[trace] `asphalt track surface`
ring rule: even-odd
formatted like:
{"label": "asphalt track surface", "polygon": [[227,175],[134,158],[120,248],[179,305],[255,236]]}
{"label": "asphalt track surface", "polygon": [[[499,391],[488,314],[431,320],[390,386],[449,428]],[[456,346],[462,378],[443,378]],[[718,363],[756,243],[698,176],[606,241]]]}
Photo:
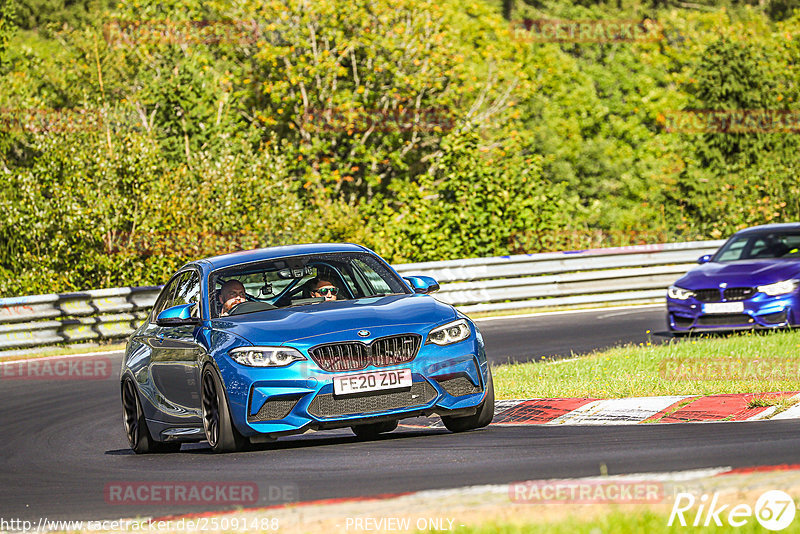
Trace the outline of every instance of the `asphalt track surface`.
{"label": "asphalt track surface", "polygon": [[611,308],[599,310],[585,310],[507,318],[500,317],[478,320],[478,326],[484,337],[489,360],[494,364],[535,360],[545,357],[570,357],[625,343],[659,343],[672,339],[671,334],[666,329],[666,311],[664,306],[641,306],[643,307]]}
{"label": "asphalt track surface", "polygon": [[[106,485],[135,482],[159,483],[208,482],[256,483],[260,500],[250,506],[270,506],[281,502],[356,497],[546,478],[561,478],[599,475],[603,464],[610,474],[657,472],[726,466],[737,467],[800,463],[800,450],[797,446],[800,421],[658,425],[542,427],[493,427],[460,435],[443,430],[402,428],[375,441],[359,441],[347,430],[314,433],[282,439],[247,452],[213,456],[204,443],[187,446],[178,454],[137,456],[129,450],[123,433],[117,379],[120,357],[115,355],[110,379],[49,381],[0,379],[0,519],[110,519],[122,517],[157,516],[234,508],[217,502],[196,506],[144,502],[133,505],[112,504],[106,499]],[[481,323],[493,361],[503,360],[501,352],[507,347],[511,357],[523,359],[562,352],[567,342],[577,353],[620,341],[638,342],[663,323],[663,311],[655,314],[642,309],[633,315],[608,316],[611,311],[488,321]],[[615,321],[624,329],[610,332]],[[555,338],[569,332],[565,342]]]}

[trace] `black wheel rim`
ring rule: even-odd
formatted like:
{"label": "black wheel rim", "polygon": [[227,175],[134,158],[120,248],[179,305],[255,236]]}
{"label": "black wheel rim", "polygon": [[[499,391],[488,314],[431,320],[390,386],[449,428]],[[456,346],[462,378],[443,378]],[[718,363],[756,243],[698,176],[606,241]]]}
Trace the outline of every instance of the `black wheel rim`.
{"label": "black wheel rim", "polygon": [[219,437],[219,410],[216,383],[211,373],[205,373],[203,380],[202,404],[203,408],[203,422],[207,440],[212,447],[217,445]]}
{"label": "black wheel rim", "polygon": [[126,380],[123,387],[123,406],[125,431],[131,447],[135,449],[139,441],[139,412],[135,388],[130,380]]}

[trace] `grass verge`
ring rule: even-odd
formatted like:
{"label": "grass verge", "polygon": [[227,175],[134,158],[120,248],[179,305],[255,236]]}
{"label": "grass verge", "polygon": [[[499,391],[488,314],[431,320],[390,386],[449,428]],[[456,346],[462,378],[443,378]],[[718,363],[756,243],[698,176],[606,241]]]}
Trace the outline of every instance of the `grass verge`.
{"label": "grass verge", "polygon": [[[688,526],[682,526],[675,520],[672,526],[668,526],[669,513],[646,510],[625,511],[623,506],[604,515],[589,519],[581,518],[579,513],[570,518],[544,524],[536,522],[523,523],[497,522],[488,522],[478,525],[468,525],[457,530],[460,534],[527,534],[532,532],[546,534],[583,534],[630,533],[684,533],[688,530],[710,533],[730,533],[735,532],[739,534],[762,533],[766,531],[753,517],[741,527],[736,527],[723,523],[723,526],[693,527],[688,522]],[[704,515],[700,521],[706,520]]]}
{"label": "grass verge", "polygon": [[[800,391],[800,331],[756,332],[676,340],[660,345],[643,344],[629,345],[593,353],[577,358],[503,365],[492,368],[498,399],[578,397],[609,398],[667,395],[696,395],[726,393],[754,393],[784,391]],[[754,399],[754,403],[775,402],[774,400]]]}

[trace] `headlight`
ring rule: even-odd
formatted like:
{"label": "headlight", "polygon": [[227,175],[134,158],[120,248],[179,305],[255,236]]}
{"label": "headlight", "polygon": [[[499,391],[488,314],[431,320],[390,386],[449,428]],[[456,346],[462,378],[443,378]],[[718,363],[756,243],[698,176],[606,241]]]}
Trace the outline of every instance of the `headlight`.
{"label": "headlight", "polygon": [[668,297],[674,299],[681,300],[685,300],[693,296],[694,296],[694,292],[674,285],[668,288]]}
{"label": "headlight", "polygon": [[281,367],[286,366],[295,361],[307,360],[298,350],[288,347],[256,347],[240,347],[232,349],[229,354],[234,361],[243,365],[254,367]]}
{"label": "headlight", "polygon": [[430,331],[427,337],[426,343],[433,343],[442,346],[458,342],[467,339],[471,333],[470,328],[465,319],[461,319],[436,328]]}
{"label": "headlight", "polygon": [[764,293],[769,296],[775,296],[790,293],[798,287],[798,280],[786,280],[771,284],[757,287],[757,291]]}

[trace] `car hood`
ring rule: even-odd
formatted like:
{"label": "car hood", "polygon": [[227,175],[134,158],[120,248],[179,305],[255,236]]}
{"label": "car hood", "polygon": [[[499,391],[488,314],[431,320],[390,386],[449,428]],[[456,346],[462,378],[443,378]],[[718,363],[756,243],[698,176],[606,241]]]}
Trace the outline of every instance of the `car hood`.
{"label": "car hood", "polygon": [[752,287],[769,284],[789,279],[800,277],[800,262],[788,260],[750,260],[724,263],[710,262],[693,269],[677,281],[675,285],[689,289],[698,289],[718,287],[720,283],[726,283],[730,287]]}
{"label": "car hood", "polygon": [[212,320],[213,329],[235,334],[257,345],[277,345],[303,340],[309,342],[318,336],[327,336],[332,342],[341,338],[353,338],[347,333],[359,330],[372,330],[365,342],[380,336],[406,331],[424,330],[424,328],[401,328],[405,325],[436,325],[456,318],[456,311],[450,306],[440,302],[429,295],[397,295],[375,298],[327,302],[288,308],[283,308]]}

